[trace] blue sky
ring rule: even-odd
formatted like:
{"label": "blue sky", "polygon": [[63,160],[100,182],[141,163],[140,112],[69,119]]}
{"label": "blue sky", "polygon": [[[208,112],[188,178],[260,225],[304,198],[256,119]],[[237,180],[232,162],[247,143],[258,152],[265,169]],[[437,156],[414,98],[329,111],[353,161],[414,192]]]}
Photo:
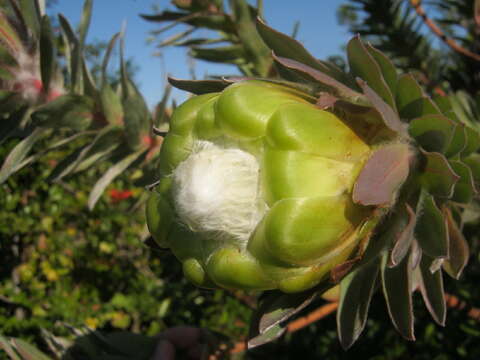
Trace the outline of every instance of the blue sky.
{"label": "blue sky", "polygon": [[[166,74],[179,78],[190,78],[189,68],[185,50],[178,48],[169,48],[162,50],[162,57],[156,57],[152,55],[156,50],[153,44],[147,44],[148,32],[159,28],[158,24],[145,21],[138,14],[152,14],[152,7],[155,3],[162,9],[170,6],[170,2],[166,0],[94,0],[94,6],[91,24],[87,41],[98,40],[108,41],[112,35],[120,31],[123,21],[127,22],[126,41],[126,56],[134,59],[139,68],[136,78],[142,92],[151,107],[161,98],[166,81]],[[301,1],[281,0],[264,0],[264,16],[269,25],[282,32],[290,34],[296,21],[301,22],[297,38],[317,57],[322,59],[330,55],[341,53],[341,46],[345,44],[350,37],[345,27],[341,27],[336,23],[336,10],[343,0],[305,0]],[[83,1],[79,0],[59,0],[57,5],[49,12],[54,13],[63,13],[75,27],[80,19]],[[195,61],[195,70],[197,78],[201,78],[208,74],[229,73],[234,73],[235,67],[223,67],[210,63]],[[172,96],[180,102],[188,96],[179,91],[175,91]],[[165,38],[173,34],[174,32],[162,34]]]}

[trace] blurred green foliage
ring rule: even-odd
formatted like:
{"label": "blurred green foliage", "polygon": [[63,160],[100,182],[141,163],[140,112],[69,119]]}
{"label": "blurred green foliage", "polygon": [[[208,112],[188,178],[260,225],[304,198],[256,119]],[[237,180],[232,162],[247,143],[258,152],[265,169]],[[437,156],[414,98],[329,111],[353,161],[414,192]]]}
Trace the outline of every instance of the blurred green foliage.
{"label": "blurred green foliage", "polygon": [[[188,283],[183,276],[178,262],[167,252],[151,249],[141,241],[149,236],[145,226],[143,208],[136,206],[144,190],[125,180],[142,174],[126,174],[114,182],[93,211],[89,211],[86,204],[88,193],[96,177],[104,171],[107,165],[86,172],[72,179],[56,184],[49,184],[44,180],[55,163],[65,155],[64,151],[50,154],[21,174],[8,180],[0,193],[0,251],[2,258],[0,277],[0,332],[5,336],[21,337],[45,349],[41,328],[60,336],[73,337],[65,325],[81,328],[85,325],[107,331],[126,330],[147,335],[154,335],[168,327],[181,324],[194,324],[221,332],[234,339],[246,336],[250,310],[226,292],[201,290]],[[15,141],[11,141],[0,149],[1,158],[14,146]],[[131,189],[130,197],[121,200],[116,194]]]}

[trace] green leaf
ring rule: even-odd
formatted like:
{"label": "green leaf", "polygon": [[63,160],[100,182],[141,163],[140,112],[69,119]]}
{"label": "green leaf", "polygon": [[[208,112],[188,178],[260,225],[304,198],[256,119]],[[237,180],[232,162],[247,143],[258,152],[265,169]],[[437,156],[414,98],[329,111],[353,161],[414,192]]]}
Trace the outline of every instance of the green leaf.
{"label": "green leaf", "polygon": [[[18,33],[12,25],[11,21],[8,18],[4,12],[0,12],[0,32],[2,36],[2,42],[0,43],[0,47],[5,47],[1,54],[5,56],[13,57],[20,52],[23,48],[22,42],[20,38]],[[16,60],[13,61],[16,63]]]}
{"label": "green leaf", "polygon": [[294,60],[299,63],[306,65],[322,72],[332,78],[344,83],[348,83],[347,78],[343,71],[328,63],[319,61],[309,53],[301,43],[291,37],[279,32],[265,24],[262,20],[257,18],[257,29],[263,40],[267,45],[277,56]]}
{"label": "green leaf", "polygon": [[76,149],[62,159],[55,167],[49,175],[46,182],[55,182],[60,180],[64,177],[70,174],[74,169],[74,165],[77,161],[80,156],[88,145],[85,145]]}
{"label": "green leaf", "polygon": [[452,105],[450,101],[449,96],[445,96],[435,95],[433,96],[433,100],[437,106],[441,111],[444,114],[450,113],[452,110]]}
{"label": "green leaf", "polygon": [[467,141],[467,135],[465,125],[461,123],[457,123],[454,129],[450,143],[447,148],[445,152],[445,157],[450,158],[460,153],[465,149]]}
{"label": "green leaf", "polygon": [[8,356],[9,356],[11,360],[22,360],[15,351],[12,347],[7,339],[1,335],[0,336],[0,349],[3,349]]}
{"label": "green leaf", "polygon": [[397,79],[398,79],[396,67],[394,65],[387,56],[386,56],[380,51],[372,46],[371,44],[367,43],[365,47],[369,53],[374,59],[381,70],[383,78],[389,87],[392,94],[396,94],[397,84]]}
{"label": "green leaf", "polygon": [[415,229],[416,238],[423,252],[432,258],[436,259],[441,258],[448,258],[449,254],[449,241],[446,220],[441,212],[435,203],[434,197],[425,190],[422,189],[417,206],[417,223]]}
{"label": "green leaf", "polygon": [[151,117],[144,100],[139,93],[133,96],[130,96],[123,100],[124,122],[126,134],[126,139],[131,149],[136,149],[140,146],[149,145],[145,142],[145,138],[150,136],[151,124]]}
{"label": "green leaf", "polygon": [[164,124],[168,124],[170,119],[169,120],[169,116],[167,113],[167,103],[170,97],[172,86],[171,87],[168,83],[164,90],[164,93],[161,100],[157,105],[155,109],[155,112],[153,122],[153,126],[157,128],[163,125]]}
{"label": "green leaf", "polygon": [[107,80],[107,70],[111,55],[114,47],[121,34],[120,33],[116,33],[110,40],[106,49],[104,57],[102,63],[101,71],[102,81],[101,83],[103,87],[104,86]]}
{"label": "green leaf", "polygon": [[9,176],[13,174],[18,166],[23,160],[25,158],[32,147],[45,133],[45,129],[41,128],[36,128],[32,133],[17,144],[9,154],[5,160],[0,170],[0,185],[7,180]]}
{"label": "green leaf", "polygon": [[152,15],[142,14],[139,15],[144,19],[148,21],[156,22],[173,21],[181,19],[189,15],[188,13],[184,12],[165,11],[160,13]]}
{"label": "green leaf", "polygon": [[[319,66],[321,66],[317,59],[310,54],[301,43],[288,36],[273,29],[265,24],[262,20],[258,19],[257,22],[257,29],[260,35],[270,49],[272,49],[275,54],[279,56],[289,58],[310,66],[318,69]],[[321,70],[328,70],[327,67]]]}
{"label": "green leaf", "polygon": [[36,125],[51,128],[60,128],[65,127],[77,130],[83,130],[89,127],[93,119],[94,104],[92,99],[88,97],[79,95],[63,95],[48,103],[42,106],[32,114],[32,120]]}
{"label": "green leaf", "polygon": [[367,318],[369,307],[374,290],[379,270],[379,263],[376,261],[368,265],[358,268],[346,276],[340,284],[341,292],[339,306],[337,312],[337,329],[340,342],[344,349],[348,349],[358,338],[365,326]]}
{"label": "green leaf", "polygon": [[475,183],[479,184],[480,182],[480,154],[476,153],[472,154],[465,158],[462,158],[463,163],[464,163],[469,166],[470,169],[472,173]]}
{"label": "green leaf", "polygon": [[453,115],[458,119],[458,121],[463,123],[468,126],[476,126],[473,120],[474,116],[472,116],[472,105],[473,107],[471,96],[466,93],[465,91],[459,90],[449,97],[452,108]]}
{"label": "green leaf", "polygon": [[353,188],[353,201],[366,206],[371,205],[387,205],[392,203],[395,199],[395,194],[408,176],[411,156],[408,146],[404,144],[394,144],[392,145],[386,145],[380,148],[372,154],[362,169]]}
{"label": "green leaf", "polygon": [[47,148],[37,152],[25,159],[15,167],[14,172],[16,172],[20,170],[24,167],[42,158],[48,153],[61,147],[69,144],[76,139],[93,133],[89,131],[84,131],[86,132],[81,132],[65,138],[63,138],[49,146]]}
{"label": "green leaf", "polygon": [[454,160],[449,162],[452,168],[460,177],[457,183],[456,182],[454,193],[451,199],[453,201],[467,204],[471,202],[473,198],[477,193],[475,186],[473,175],[471,169],[467,165],[462,162],[458,160]]}
{"label": "green leaf", "polygon": [[88,204],[89,209],[92,210],[97,202],[101,195],[109,184],[119,175],[124,171],[135,161],[147,151],[143,149],[126,156],[121,160],[108,169],[106,173],[97,181],[89,195]]}
{"label": "green leaf", "polygon": [[179,89],[190,92],[197,95],[215,92],[220,92],[231,84],[223,80],[183,80],[170,77],[169,76],[168,80],[171,85]]}
{"label": "green leaf", "polygon": [[286,328],[281,326],[280,324],[277,324],[265,332],[258,335],[254,337],[249,340],[247,345],[248,349],[251,349],[256,347],[273,341],[277,339],[282,336],[285,332]]}
{"label": "green leaf", "polygon": [[40,66],[42,83],[43,87],[43,90],[47,95],[50,88],[50,84],[55,70],[55,54],[54,37],[49,17],[46,14],[42,19],[41,25],[40,42]]}
{"label": "green leaf", "polygon": [[87,65],[84,57],[82,55],[81,60],[82,70],[83,84],[84,94],[93,98],[93,99],[97,99],[99,95],[92,75]]}
{"label": "green leaf", "polygon": [[243,46],[239,45],[232,45],[230,46],[218,47],[214,48],[192,47],[189,53],[192,57],[207,61],[222,63],[236,63],[240,59],[245,58]]}
{"label": "green leaf", "polygon": [[451,142],[452,136],[454,133],[455,124],[448,118],[442,115],[426,115],[411,120],[408,129],[410,135],[427,151],[445,153],[448,147]]}
{"label": "green leaf", "polygon": [[123,125],[124,114],[122,105],[121,100],[119,96],[112,88],[108,82],[105,82],[102,87],[100,94],[101,104],[104,116],[108,123],[114,125]]}
{"label": "green leaf", "polygon": [[373,232],[373,231],[380,221],[385,221],[384,226],[381,226],[386,230],[374,234],[372,238],[368,241],[368,245],[365,250],[359,262],[354,266],[359,267],[363,267],[378,259],[381,255],[391,249],[394,243],[407,227],[409,221],[409,217],[406,211],[407,207],[400,207],[400,211],[395,212],[390,216],[384,220],[383,219],[387,213],[387,210],[380,210],[377,215],[374,215],[371,224],[366,223],[369,227],[373,225],[369,232]]}
{"label": "green leaf", "polygon": [[421,183],[431,195],[447,198],[450,198],[453,194],[455,186],[460,177],[454,172],[447,160],[442,154],[433,152],[422,152],[426,159],[426,165],[420,179]]}
{"label": "green leaf", "polygon": [[315,297],[315,292],[310,291],[297,294],[286,294],[275,292],[262,302],[258,310],[258,315],[259,319],[258,324],[258,330],[261,335],[266,332],[276,325],[277,325],[291,317],[303,309],[312,302]]}
{"label": "green leaf", "polygon": [[125,45],[124,32],[123,28],[120,37],[120,82],[121,86],[122,96],[125,99],[133,96],[135,92],[135,88],[131,80],[128,76],[128,74],[124,55],[125,51]]}
{"label": "green leaf", "polygon": [[388,252],[382,257],[381,268],[381,274],[383,291],[387,305],[388,311],[393,324],[400,334],[408,340],[415,340],[413,325],[413,310],[411,290],[412,284],[411,255],[405,256],[403,260],[398,266],[391,268],[387,267],[388,259]]}
{"label": "green leaf", "polygon": [[425,304],[432,317],[439,325],[444,326],[446,317],[446,304],[443,283],[442,271],[440,270],[433,273],[430,270],[433,264],[434,260],[423,254],[420,264],[420,289]]}
{"label": "green leaf", "polygon": [[406,128],[405,124],[401,121],[396,111],[377,94],[366,82],[361,79],[357,78],[357,82],[362,89],[364,94],[378,112],[380,115],[385,125],[391,130],[397,133],[401,136],[406,136]]}
{"label": "green leaf", "polygon": [[32,32],[35,37],[38,38],[40,33],[41,25],[41,17],[40,10],[38,6],[38,2],[35,0],[19,0],[20,10],[21,8],[21,13],[25,22],[27,26]]}
{"label": "green leaf", "polygon": [[407,109],[413,102],[423,97],[424,94],[422,89],[415,79],[411,74],[404,74],[398,77],[396,95],[395,99],[399,113],[402,118],[410,118],[406,115],[411,112]]}
{"label": "green leaf", "polygon": [[83,49],[84,45],[91,19],[93,0],[85,0],[82,12],[82,16],[80,21],[79,30],[79,40],[80,48]]}
{"label": "green leaf", "polygon": [[96,143],[87,154],[82,161],[81,160],[72,172],[73,175],[86,170],[92,166],[96,165],[100,162],[111,158],[115,158],[116,153],[120,152],[122,144],[119,139],[109,138]]}
{"label": "green leaf", "polygon": [[319,84],[331,92],[332,94],[344,99],[349,100],[353,102],[366,103],[365,97],[360,93],[352,89],[324,72],[318,70],[295,60],[290,59],[278,56],[274,53],[273,57],[276,64],[299,75],[299,77],[314,83]]}
{"label": "green leaf", "polygon": [[[190,38],[182,41],[178,41],[172,44],[174,46],[183,47],[187,47],[195,45],[204,45],[220,43],[227,41],[227,39],[222,37],[214,39],[204,38]],[[163,42],[159,45],[161,45],[165,46]]]}
{"label": "green leaf", "polygon": [[216,14],[201,12],[190,13],[182,12],[163,11],[161,13],[153,15],[139,14],[142,18],[148,21],[159,22],[163,22],[172,21],[172,23],[159,29],[154,31],[154,34],[157,35],[172,28],[181,23],[190,25],[199,28],[206,28],[212,30],[220,30],[229,33],[235,33],[235,27],[233,24],[229,15],[222,14],[218,13]]}
{"label": "green leaf", "polygon": [[403,108],[403,109],[400,113],[401,117],[407,119],[411,119],[419,117],[426,115],[441,115],[441,112],[433,101],[429,97],[425,96],[413,101]]}
{"label": "green leaf", "polygon": [[[267,77],[271,70],[271,65],[272,61],[270,56],[270,51],[260,36],[256,26],[256,17],[258,16],[255,9],[245,0],[238,0],[234,1],[230,1],[230,6],[232,13],[232,19],[236,28],[236,33],[244,50],[245,54],[244,56],[247,61],[252,63],[251,73],[256,76]],[[244,73],[248,74],[248,72],[243,70]]]}
{"label": "green leaf", "polygon": [[416,223],[416,214],[406,202],[405,207],[405,211],[401,208],[397,211],[404,211],[403,219],[405,224],[403,229],[396,234],[395,242],[393,248],[391,252],[390,260],[388,265],[392,267],[396,266],[401,263],[411,246],[412,242],[414,239],[414,230]]}
{"label": "green leaf", "polygon": [[81,59],[82,53],[79,42],[72,27],[67,19],[63,15],[59,14],[59,22],[63,33],[65,38],[69,40],[71,50],[70,61],[69,67],[71,72],[71,88],[75,94],[82,94],[83,90],[81,82],[82,70],[82,63]]}
{"label": "green leaf", "polygon": [[449,259],[442,264],[444,269],[453,279],[459,279],[463,270],[467,263],[469,258],[469,247],[467,242],[452,216],[451,212],[448,208],[444,208],[444,213],[447,220],[449,240]]}
{"label": "green leaf", "polygon": [[[351,73],[352,73],[355,78],[359,77],[362,80],[367,83],[370,88],[387,104],[394,110],[397,108],[391,91],[382,75],[381,68],[361,41],[359,36],[357,35],[348,42],[347,47],[347,55]],[[362,88],[364,87],[360,84]]]}
{"label": "green leaf", "polygon": [[[182,31],[167,38],[160,42],[156,47],[159,48],[170,46],[189,46],[198,45],[211,44],[216,42],[208,41],[208,39],[196,39],[196,41],[191,41],[194,39],[190,39],[182,40],[192,33],[197,29],[193,28],[189,28],[188,30]],[[226,41],[225,40],[219,42]]]}
{"label": "green leaf", "polygon": [[465,147],[461,153],[462,156],[467,156],[472,153],[476,152],[480,147],[480,135],[478,131],[468,126],[465,127],[465,128],[467,140],[467,143]]}
{"label": "green leaf", "polygon": [[115,147],[120,143],[121,139],[120,136],[122,131],[117,127],[109,126],[98,131],[94,139],[89,144],[74,152],[68,156],[68,160],[66,163],[60,162],[49,177],[49,180],[57,181],[74,172],[81,163],[88,157],[94,156],[99,150],[103,151],[112,147],[112,142]]}
{"label": "green leaf", "polygon": [[20,339],[12,339],[12,343],[17,351],[22,356],[24,360],[52,360],[49,357],[37,349],[35,347]]}

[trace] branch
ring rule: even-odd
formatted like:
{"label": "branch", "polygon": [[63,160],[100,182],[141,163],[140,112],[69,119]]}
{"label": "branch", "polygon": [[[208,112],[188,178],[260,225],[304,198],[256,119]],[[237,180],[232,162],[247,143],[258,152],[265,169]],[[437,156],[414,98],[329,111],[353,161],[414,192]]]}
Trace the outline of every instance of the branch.
{"label": "branch", "polygon": [[333,303],[328,303],[320,307],[303,317],[299,318],[294,321],[290,322],[287,326],[287,332],[292,333],[301,329],[327,316],[333,312],[338,308],[338,302],[331,302]]}
{"label": "branch", "polygon": [[453,50],[477,61],[480,61],[480,55],[472,52],[469,50],[464,48],[446,35],[436,24],[436,23],[427,16],[425,11],[421,5],[421,0],[410,0],[410,4],[415,10],[417,14],[421,17],[423,21],[437,37],[438,37]]}

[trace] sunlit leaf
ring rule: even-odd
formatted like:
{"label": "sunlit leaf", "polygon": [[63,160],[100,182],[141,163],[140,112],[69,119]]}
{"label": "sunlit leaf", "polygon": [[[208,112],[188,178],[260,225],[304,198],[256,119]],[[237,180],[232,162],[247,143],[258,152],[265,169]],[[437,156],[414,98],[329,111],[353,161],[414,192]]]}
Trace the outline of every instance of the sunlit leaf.
{"label": "sunlit leaf", "polygon": [[7,180],[7,179],[15,170],[28,154],[32,147],[45,133],[45,129],[41,128],[36,128],[32,133],[17,144],[9,154],[5,160],[0,170],[0,185]]}
{"label": "sunlit leaf", "polygon": [[423,256],[420,265],[420,271],[421,275],[420,288],[426,306],[435,321],[440,325],[444,326],[446,317],[446,305],[443,285],[442,270],[432,273],[430,270],[432,263],[432,259],[427,256]]}
{"label": "sunlit leaf", "polygon": [[[396,105],[391,91],[382,74],[381,67],[375,60],[358,36],[353,37],[347,45],[347,53],[350,70],[355,78],[359,78],[366,82],[371,89],[386,103],[393,109],[396,109]],[[382,62],[385,68],[387,67],[386,62]],[[362,88],[364,87],[360,84]]]}
{"label": "sunlit leaf", "polygon": [[422,190],[419,201],[418,200],[417,211],[418,217],[415,232],[416,238],[422,250],[433,259],[440,258],[447,258],[449,255],[449,243],[446,220],[441,212],[438,208],[435,202],[434,197],[425,190]]}
{"label": "sunlit leaf", "polygon": [[386,301],[389,314],[393,324],[398,331],[408,340],[415,340],[413,325],[413,310],[411,290],[412,286],[411,256],[405,256],[403,260],[398,266],[391,268],[387,267],[388,259],[388,254],[385,254],[382,259],[381,275],[383,290]]}
{"label": "sunlit leaf", "polygon": [[426,165],[420,180],[425,188],[433,195],[446,198],[450,198],[453,194],[455,186],[460,177],[454,172],[447,160],[442,154],[431,152],[423,152],[426,159]]}
{"label": "sunlit leaf", "polygon": [[347,349],[357,340],[364,328],[366,323],[370,302],[374,291],[379,270],[378,260],[366,266],[360,268],[352,272],[343,279],[340,285],[341,291],[341,295],[339,305],[337,312],[337,329],[339,338],[343,348]]}

